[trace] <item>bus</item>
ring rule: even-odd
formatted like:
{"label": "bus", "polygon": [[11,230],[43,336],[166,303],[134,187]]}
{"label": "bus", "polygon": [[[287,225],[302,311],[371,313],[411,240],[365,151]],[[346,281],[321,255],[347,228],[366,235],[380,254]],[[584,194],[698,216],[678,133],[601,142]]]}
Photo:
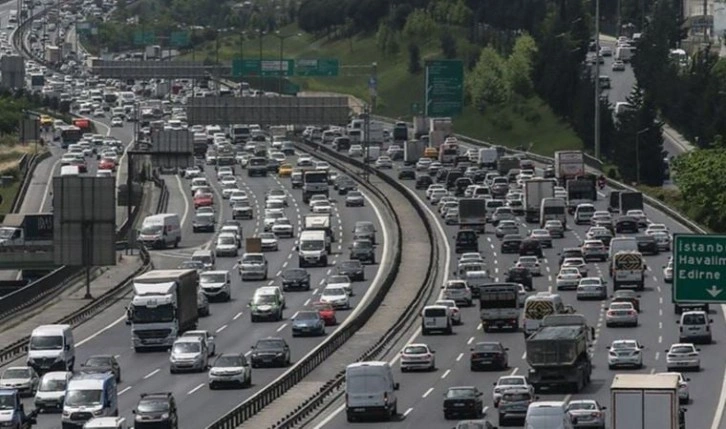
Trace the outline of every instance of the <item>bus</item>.
{"label": "bus", "polygon": [[523,330],[525,338],[528,337],[539,329],[543,319],[547,316],[554,314],[570,314],[574,313],[574,309],[570,306],[565,306],[560,295],[547,292],[540,292],[536,294],[529,296],[525,301],[524,307]]}
{"label": "bus", "polygon": [[61,140],[61,147],[65,149],[71,144],[76,143],[80,141],[82,137],[82,133],[81,129],[76,126],[72,125],[67,125],[65,126],[61,126],[56,129],[56,140]]}
{"label": "bus", "polygon": [[457,139],[454,137],[447,137],[445,141],[441,145],[439,149],[439,161],[443,164],[454,164],[459,154],[459,145]]}
{"label": "bus", "polygon": [[520,308],[518,296],[519,290],[519,285],[515,283],[487,283],[479,286],[480,317],[484,332],[488,332],[492,327],[501,328],[509,328],[516,331],[519,326]]}

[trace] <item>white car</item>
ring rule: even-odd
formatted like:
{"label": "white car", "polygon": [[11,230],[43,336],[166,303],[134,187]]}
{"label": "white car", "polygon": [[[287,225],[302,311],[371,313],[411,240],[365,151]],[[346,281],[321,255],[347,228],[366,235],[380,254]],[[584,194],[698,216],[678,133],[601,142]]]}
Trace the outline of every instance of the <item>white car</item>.
{"label": "white car", "polygon": [[625,366],[637,368],[637,369],[642,368],[643,362],[642,351],[644,348],[637,340],[627,339],[622,340],[615,340],[607,347],[608,353],[608,366],[610,370],[620,367]]}
{"label": "white car", "polygon": [[561,267],[559,272],[556,278],[556,289],[560,290],[568,288],[571,289],[576,289],[582,277],[579,270],[575,267]]}
{"label": "white car", "polygon": [[442,198],[450,194],[448,192],[446,189],[435,189],[431,194],[430,201],[432,205],[436,205],[439,201]]}
{"label": "white car", "polygon": [[691,343],[676,343],[671,346],[670,349],[666,350],[666,363],[668,372],[676,371],[678,369],[700,371],[700,349],[698,349]]}
{"label": "white car", "polygon": [[569,258],[565,258],[561,266],[562,268],[567,267],[573,267],[577,268],[580,274],[584,277],[588,275],[588,269],[587,264],[583,258],[575,257],[571,257]]}
{"label": "white car", "polygon": [[462,253],[459,257],[459,263],[462,264],[466,262],[479,262],[483,264],[484,262],[484,257],[480,254],[482,253],[474,252],[465,252],[467,253]]}
{"label": "white car", "polygon": [[261,247],[263,251],[278,251],[279,249],[278,238],[274,233],[270,232],[263,232],[259,233],[258,237],[261,241]]}
{"label": "white car", "polygon": [[323,290],[320,297],[320,302],[328,303],[332,305],[335,309],[350,309],[350,299],[348,294],[345,288],[336,286],[332,286],[328,285]]}
{"label": "white car", "polygon": [[362,157],[364,151],[362,146],[360,145],[351,145],[349,149],[348,150],[348,156],[351,157]]}
{"label": "white car", "polygon": [[311,202],[311,211],[316,214],[330,214],[332,210],[332,207],[329,201],[325,201],[321,200],[322,201],[317,201]]}
{"label": "white car", "polygon": [[400,364],[401,372],[405,372],[411,370],[426,370],[433,371],[436,369],[435,358],[435,353],[427,344],[409,344],[400,352]]}
{"label": "white car", "polygon": [[512,375],[510,376],[503,376],[499,377],[498,381],[494,383],[493,394],[493,402],[495,407],[497,407],[501,398],[507,391],[527,389],[533,397],[535,393],[534,387],[529,384],[525,376]]}
{"label": "white car", "polygon": [[432,184],[426,189],[425,194],[427,199],[430,199],[433,192],[437,190],[441,190],[446,191],[446,188],[441,184]]}
{"label": "white car", "polygon": [[246,357],[241,353],[236,354],[223,354],[218,357],[209,370],[209,378],[208,383],[210,389],[215,389],[217,385],[237,384],[244,387],[251,387],[251,367]]}
{"label": "white car", "polygon": [[606,327],[617,326],[615,325],[624,326],[629,326],[638,327],[638,313],[631,302],[611,302],[609,307],[605,315],[605,321]]}
{"label": "white car", "polygon": [[648,224],[647,230],[646,228],[645,234],[650,234],[658,232],[663,232],[668,234],[670,233],[666,225],[664,224],[659,224],[653,223],[649,225]]}
{"label": "white car", "polygon": [[221,233],[217,238],[215,246],[215,256],[231,256],[238,257],[238,248],[239,250],[238,241],[236,235],[231,233]]}
{"label": "white car", "polygon": [[667,283],[672,283],[673,279],[673,260],[669,258],[669,261],[667,265],[663,267],[663,274],[664,282]]}
{"label": "white car", "polygon": [[683,374],[679,372],[668,372],[664,373],[656,373],[656,375],[679,375],[679,402],[682,404],[686,404],[690,402],[690,398],[689,387],[688,383],[690,379],[683,376]]}
{"label": "white car", "polygon": [[285,217],[284,213],[278,212],[268,212],[266,209],[263,219],[264,231],[271,231],[271,229],[277,219]]}
{"label": "white car", "polygon": [[0,378],[0,388],[5,389],[16,389],[20,395],[32,396],[36,394],[40,380],[39,376],[33,368],[28,366],[20,366],[6,368]]}
{"label": "white car", "polygon": [[238,185],[235,183],[227,183],[222,185],[222,198],[225,199],[229,199],[234,192],[239,190]]}
{"label": "white car", "polygon": [[329,171],[331,168],[330,164],[328,162],[324,161],[316,161],[314,164],[315,171],[316,170]]}
{"label": "white car", "polygon": [[375,166],[378,168],[384,169],[389,169],[393,167],[393,162],[389,156],[379,156],[377,160],[375,162]]}
{"label": "white car", "polygon": [[468,307],[473,305],[472,291],[468,286],[466,281],[462,280],[449,280],[441,287],[442,291],[442,298],[452,300],[458,304],[462,304]]}
{"label": "white car", "polygon": [[237,189],[230,194],[229,199],[230,205],[233,206],[238,203],[244,202],[248,202],[249,198],[246,191]]}
{"label": "white car", "polygon": [[290,238],[294,237],[294,228],[292,224],[288,218],[283,217],[275,220],[271,228],[272,233],[279,237],[285,237]]}
{"label": "white car", "polygon": [[313,162],[312,157],[304,155],[298,158],[297,162],[297,166],[300,167],[309,167],[313,166]]}
{"label": "white car", "polygon": [[217,179],[221,181],[225,176],[230,176],[234,177],[234,172],[231,166],[222,166],[218,167],[217,174]]}
{"label": "white car", "polygon": [[283,189],[272,189],[267,192],[266,196],[266,200],[274,199],[282,201],[282,203],[286,206],[288,206],[288,196],[285,190]]}
{"label": "white car", "polygon": [[436,301],[434,305],[447,307],[449,310],[450,317],[454,325],[460,325],[462,322],[461,317],[461,313],[455,301],[450,299],[441,299]]}
{"label": "white car", "polygon": [[537,256],[520,256],[515,266],[518,268],[525,268],[530,272],[532,276],[541,276],[541,270],[539,261]]}
{"label": "white car", "polygon": [[429,158],[421,158],[417,161],[416,166],[416,170],[421,171],[427,170],[433,161]]}
{"label": "white car", "polygon": [[222,186],[235,185],[235,187],[238,183],[237,182],[237,178],[230,174],[229,174],[222,176],[219,180],[219,181]]}
{"label": "white car", "polygon": [[274,199],[268,199],[265,204],[265,210],[276,211],[284,214],[285,204],[282,200],[272,198]]}
{"label": "white car", "polygon": [[524,307],[525,302],[528,295],[524,285],[520,284],[518,284],[518,300],[520,307]]}
{"label": "white car", "polygon": [[111,120],[111,126],[114,127],[123,127],[124,122],[122,118],[118,117],[113,117]]}
{"label": "white car", "polygon": [[587,277],[581,279],[577,287],[576,298],[578,300],[595,299],[602,300],[607,298],[607,287],[603,282],[601,278],[595,277]]}
{"label": "white car", "polygon": [[639,226],[643,227],[647,227],[648,226],[648,222],[647,217],[643,210],[628,210],[626,214],[626,216],[630,217],[635,218],[639,225]]}

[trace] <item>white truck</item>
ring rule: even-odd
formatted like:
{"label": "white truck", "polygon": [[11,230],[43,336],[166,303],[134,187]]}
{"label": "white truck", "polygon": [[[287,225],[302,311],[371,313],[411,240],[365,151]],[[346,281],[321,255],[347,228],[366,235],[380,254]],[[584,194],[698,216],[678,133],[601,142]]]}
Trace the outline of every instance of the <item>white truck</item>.
{"label": "white truck", "polygon": [[145,47],[145,59],[148,60],[157,59],[161,59],[162,55],[161,50],[161,46],[157,45],[150,45]]}
{"label": "white truck", "polygon": [[549,179],[533,179],[525,181],[524,188],[524,200],[525,218],[526,222],[539,222],[541,205],[542,200],[546,198],[554,198],[554,182]]}
{"label": "white truck", "polygon": [[458,220],[460,228],[469,228],[484,234],[487,221],[486,204],[487,200],[480,198],[463,198],[459,200],[459,220]]}
{"label": "white truck", "polygon": [[501,328],[509,328],[514,330],[518,330],[521,310],[519,303],[518,295],[519,285],[515,283],[490,283],[479,286],[480,318],[482,322],[483,330],[488,333],[492,327]]}
{"label": "white truck", "polygon": [[570,150],[566,151],[556,151],[554,155],[555,161],[555,177],[561,186],[566,186],[566,181],[585,175],[584,155],[582,151],[574,150]]}
{"label": "white truck", "polygon": [[415,164],[424,154],[426,147],[426,142],[419,140],[410,140],[404,142],[404,162],[407,164]]}
{"label": "white truck", "polygon": [[52,246],[53,242],[53,214],[7,214],[0,229],[0,248],[25,247]]}
{"label": "white truck", "polygon": [[497,163],[499,158],[499,154],[496,148],[493,147],[489,148],[483,148],[479,149],[478,154],[478,162],[479,167],[492,170],[497,168]]}
{"label": "white truck", "polygon": [[429,145],[438,148],[443,144],[447,137],[454,135],[453,124],[451,118],[430,118],[429,123]]}
{"label": "white truck", "polygon": [[303,231],[324,231],[327,237],[326,244],[326,250],[329,254],[331,251],[331,242],[335,241],[334,234],[331,225],[331,214],[306,214],[304,218]]}
{"label": "white truck", "polygon": [[429,124],[425,117],[421,116],[413,116],[413,121],[414,139],[420,139],[424,136],[428,135],[429,131],[428,125]]}
{"label": "white truck", "polygon": [[684,414],[679,405],[678,391],[679,387],[679,376],[675,374],[616,374],[610,387],[611,396],[610,429],[680,429],[685,428]]}
{"label": "white truck", "polygon": [[178,336],[186,331],[195,329],[198,321],[198,308],[197,304],[199,277],[196,270],[153,270],[141,275],[133,280],[134,295],[131,302],[128,316],[131,322],[132,343],[136,351],[152,348],[170,348]]}

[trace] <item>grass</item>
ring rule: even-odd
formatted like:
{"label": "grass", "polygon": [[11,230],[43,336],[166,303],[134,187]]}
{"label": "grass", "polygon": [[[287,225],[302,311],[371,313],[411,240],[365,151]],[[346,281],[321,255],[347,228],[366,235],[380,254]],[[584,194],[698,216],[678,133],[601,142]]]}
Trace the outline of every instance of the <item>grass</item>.
{"label": "grass", "polygon": [[5,218],[3,217],[11,211],[13,202],[20,188],[20,181],[15,180],[8,186],[4,187],[0,187],[0,196],[2,200],[0,203],[0,217]]}
{"label": "grass", "polygon": [[17,175],[19,162],[23,155],[35,153],[36,145],[34,144],[20,145],[14,144],[16,145],[0,145],[0,175]]}
{"label": "grass", "polygon": [[[370,99],[368,84],[373,62],[377,64],[378,93],[376,111],[380,115],[408,120],[412,115],[411,110],[412,102],[422,106],[424,98],[424,72],[412,76],[408,71],[408,41],[399,41],[400,53],[384,56],[380,51],[373,36],[339,40],[317,39],[307,34],[300,34],[296,26],[292,25],[280,31],[283,35],[295,34],[284,41],[284,58],[338,58],[341,64],[339,77],[327,77],[292,78],[291,81],[299,85],[302,91],[335,92],[349,94],[366,101]],[[468,106],[459,117],[455,118],[455,128],[458,133],[508,147],[531,146],[533,152],[550,156],[558,149],[582,149],[582,143],[571,128],[553,114],[546,104],[536,97],[525,101],[508,105],[483,114]],[[277,37],[269,35],[259,39],[246,40],[241,46],[239,35],[221,37],[219,45],[219,61],[228,61],[241,56],[248,59],[280,59],[280,43]],[[196,48],[195,52],[184,55],[181,59],[212,60],[216,59],[216,44],[211,42]],[[423,60],[441,58],[437,40],[419,44]]]}

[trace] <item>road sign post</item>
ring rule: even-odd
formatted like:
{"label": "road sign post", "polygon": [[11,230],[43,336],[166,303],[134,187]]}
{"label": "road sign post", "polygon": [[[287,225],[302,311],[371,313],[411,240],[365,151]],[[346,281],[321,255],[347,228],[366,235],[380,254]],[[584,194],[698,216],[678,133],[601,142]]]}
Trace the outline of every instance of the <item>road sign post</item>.
{"label": "road sign post", "polygon": [[425,81],[425,110],[426,116],[433,117],[452,117],[461,114],[463,107],[463,82],[464,78],[463,69],[463,62],[460,60],[432,60],[426,62]]}
{"label": "road sign post", "polygon": [[323,58],[318,59],[299,59],[295,61],[295,75],[303,77],[339,76],[339,59]]}
{"label": "road sign post", "polygon": [[726,235],[710,235],[676,234],[674,238],[673,253],[673,295],[675,303],[726,303]]}

